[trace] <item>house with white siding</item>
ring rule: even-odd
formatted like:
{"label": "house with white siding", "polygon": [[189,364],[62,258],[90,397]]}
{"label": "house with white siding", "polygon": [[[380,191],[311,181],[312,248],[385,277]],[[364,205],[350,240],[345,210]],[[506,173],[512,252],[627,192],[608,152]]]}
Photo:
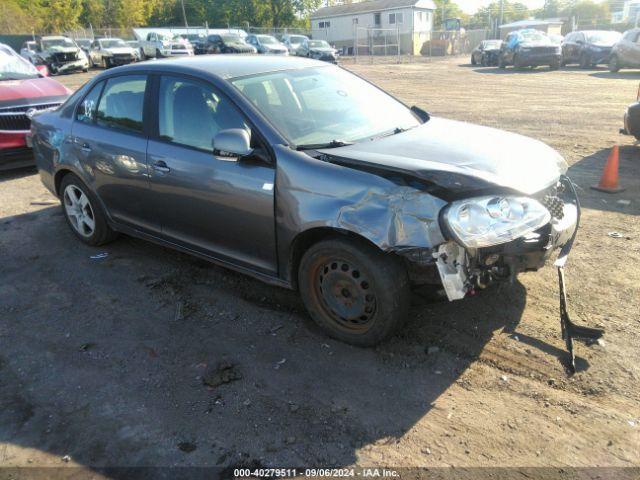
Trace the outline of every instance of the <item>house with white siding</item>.
{"label": "house with white siding", "polygon": [[430,33],[433,28],[434,14],[436,7],[433,0],[367,0],[353,3],[320,8],[311,15],[311,33],[313,38],[325,40],[347,53],[352,54],[357,39],[359,53],[368,53],[369,48],[373,54],[397,54],[397,47],[384,48],[384,44],[399,45],[401,54],[419,54],[423,43],[430,38]]}

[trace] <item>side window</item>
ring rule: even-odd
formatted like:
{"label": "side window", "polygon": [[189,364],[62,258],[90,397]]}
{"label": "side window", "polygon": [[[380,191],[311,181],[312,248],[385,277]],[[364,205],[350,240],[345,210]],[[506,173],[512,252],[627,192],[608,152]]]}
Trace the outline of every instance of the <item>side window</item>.
{"label": "side window", "polygon": [[97,107],[101,92],[105,82],[100,82],[94,86],[90,92],[86,95],[76,110],[76,120],[83,123],[94,123],[96,119]]}
{"label": "side window", "polygon": [[213,152],[213,139],[220,130],[235,128],[249,129],[243,117],[230,101],[216,93],[211,87],[195,82],[167,76],[161,78],[159,97],[159,133],[161,138],[179,144]]}
{"label": "side window", "polygon": [[142,75],[131,75],[108,79],[98,106],[97,117],[97,124],[102,126],[121,129],[136,132],[141,132],[143,125],[143,112],[144,98],[146,83],[146,76]]}

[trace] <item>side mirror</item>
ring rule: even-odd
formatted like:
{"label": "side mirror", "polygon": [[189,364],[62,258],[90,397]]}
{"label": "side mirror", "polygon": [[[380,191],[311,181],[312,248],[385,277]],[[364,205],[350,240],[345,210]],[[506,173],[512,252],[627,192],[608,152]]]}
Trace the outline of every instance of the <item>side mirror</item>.
{"label": "side mirror", "polygon": [[430,117],[429,113],[419,107],[414,105],[410,108],[411,112],[419,118],[422,122],[423,123],[427,123],[425,122],[429,121]]}
{"label": "side mirror", "polygon": [[218,160],[229,161],[236,161],[240,158],[250,154],[252,150],[250,146],[250,135],[245,129],[235,128],[233,129],[227,129],[219,131],[215,136],[213,141],[214,155]]}

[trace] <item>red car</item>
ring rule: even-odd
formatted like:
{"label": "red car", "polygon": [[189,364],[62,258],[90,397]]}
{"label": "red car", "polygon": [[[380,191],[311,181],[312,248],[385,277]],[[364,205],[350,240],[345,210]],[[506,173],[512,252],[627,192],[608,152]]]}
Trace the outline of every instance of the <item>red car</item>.
{"label": "red car", "polygon": [[0,43],[0,170],[15,168],[33,164],[32,150],[26,144],[26,135],[30,130],[30,118],[36,111],[56,107],[66,100],[71,91],[58,82],[46,76],[46,71],[42,72],[6,45]]}

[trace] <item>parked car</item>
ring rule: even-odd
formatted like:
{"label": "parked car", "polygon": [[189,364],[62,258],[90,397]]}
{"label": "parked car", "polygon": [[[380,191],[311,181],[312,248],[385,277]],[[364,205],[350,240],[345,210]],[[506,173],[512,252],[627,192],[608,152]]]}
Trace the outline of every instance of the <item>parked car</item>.
{"label": "parked car", "polygon": [[51,74],[63,73],[67,73],[81,70],[86,72],[89,68],[89,63],[88,58],[84,51],[73,42],[70,38],[62,36],[47,36],[38,38],[35,42],[35,50],[30,42],[25,42],[21,51],[22,55],[27,58],[35,65],[46,65]]}
{"label": "parked car", "polygon": [[205,48],[206,40],[206,36],[203,34],[197,34],[181,34],[180,36],[185,39],[189,41],[193,48],[195,55],[198,55],[207,53]]}
{"label": "parked car", "polygon": [[0,44],[0,170],[16,168],[33,164],[33,156],[31,148],[27,146],[25,136],[30,129],[31,117],[35,112],[56,107],[65,101],[70,93],[68,89],[53,79],[45,77],[30,62],[19,55],[7,45]]}
{"label": "parked car", "polygon": [[505,40],[502,44],[499,56],[499,67],[504,68],[508,65],[512,65],[516,68],[520,68],[529,66],[534,67],[542,65],[547,65],[552,69],[559,69],[561,61],[561,47],[553,43],[546,34],[538,30],[532,29],[521,29],[508,34]]}
{"label": "parked car", "polygon": [[286,46],[288,50],[290,55],[298,55],[298,50],[301,46],[304,41],[310,39],[304,35],[290,34],[286,34],[282,36],[282,43]]}
{"label": "parked car", "polygon": [[288,55],[289,53],[288,48],[274,37],[270,35],[248,35],[245,39],[246,43],[256,48],[258,54]]}
{"label": "parked car", "polygon": [[43,65],[42,59],[38,55],[38,44],[35,40],[33,41],[25,41],[22,45],[20,51],[20,55],[24,58],[28,60],[35,65],[39,63]]}
{"label": "parked car", "polygon": [[101,38],[95,40],[92,44],[90,55],[91,65],[100,66],[106,69],[115,66],[123,65],[135,62],[138,59],[137,50],[126,44],[121,38]]}
{"label": "parked car", "polygon": [[612,48],[620,39],[622,35],[618,32],[614,31],[576,31],[570,33],[566,36],[562,45],[562,64],[565,65],[575,63],[579,64],[581,68],[586,68],[600,64],[604,64],[608,63]]}
{"label": "parked car", "polygon": [[483,66],[489,66],[498,65],[500,50],[502,44],[502,40],[484,40],[472,51],[471,60],[471,64],[475,65],[479,64]]}
{"label": "parked car", "polygon": [[304,40],[298,50],[298,55],[304,56],[333,63],[337,63],[338,54],[336,50],[328,44],[330,43],[323,40]]}
{"label": "parked car", "polygon": [[[409,307],[411,288],[424,284],[443,289],[449,300],[461,299],[494,282],[513,280],[519,272],[538,270],[559,247],[566,258],[578,227],[579,209],[573,186],[565,174],[568,166],[558,152],[536,140],[504,131],[431,116],[419,107],[410,108],[362,78],[328,63],[297,57],[276,57],[266,62],[262,56],[217,55],[131,65],[96,75],[59,110],[38,115],[31,126],[38,170],[45,186],[61,200],[64,217],[80,242],[95,246],[112,241],[121,232],[176,248],[280,286],[298,290],[312,318],[330,335],[358,346],[375,345],[400,327]],[[499,289],[485,292],[499,296]]]}
{"label": "parked car", "polygon": [[85,55],[89,56],[90,51],[93,40],[88,38],[81,38],[79,39],[74,39],[74,42],[84,51]]}
{"label": "parked car", "polygon": [[612,48],[609,60],[609,70],[612,72],[617,72],[623,68],[640,68],[640,44],[637,43],[640,39],[640,28],[635,28],[625,32],[616,44]]}
{"label": "parked car", "polygon": [[628,106],[624,115],[623,120],[623,127],[620,132],[621,133],[634,136],[636,140],[640,141],[640,88],[639,86],[636,101]]}
{"label": "parked car", "polygon": [[256,53],[257,49],[253,46],[246,43],[240,35],[236,33],[221,33],[219,34],[210,34],[206,39],[204,48],[206,53],[210,54],[223,53]]}
{"label": "parked car", "polygon": [[193,47],[185,40],[179,37],[177,38],[167,34],[155,32],[149,32],[146,39],[140,41],[142,49],[143,57],[154,58],[159,58],[177,56],[194,56]]}
{"label": "parked car", "polygon": [[143,58],[143,51],[139,41],[135,40],[129,40],[124,42],[130,47],[133,48],[135,53],[136,59],[136,61],[141,61]]}

